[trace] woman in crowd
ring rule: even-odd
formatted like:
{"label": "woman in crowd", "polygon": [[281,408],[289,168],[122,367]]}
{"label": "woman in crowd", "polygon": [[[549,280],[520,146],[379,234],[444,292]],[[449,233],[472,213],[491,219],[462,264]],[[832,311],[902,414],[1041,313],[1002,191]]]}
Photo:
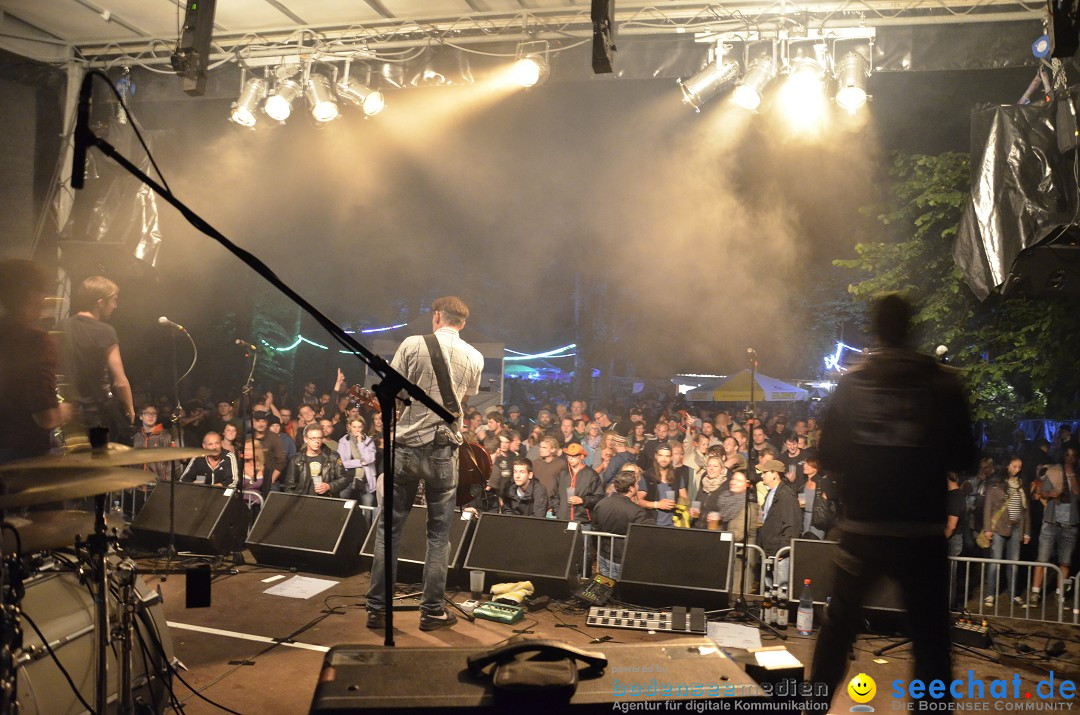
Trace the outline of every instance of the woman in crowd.
{"label": "woman in crowd", "polygon": [[639,482],[639,505],[647,510],[655,519],[657,524],[663,526],[674,526],[673,514],[679,498],[685,505],[687,498],[686,485],[679,483],[676,471],[672,464],[672,448],[666,443],[657,448],[652,467],[644,472]]}
{"label": "woman in crowd", "polygon": [[588,422],[585,427],[584,434],[581,440],[581,444],[587,451],[587,456],[585,460],[586,465],[590,467],[599,473],[602,471],[598,467],[602,461],[602,449],[606,441],[600,430],[599,424],[595,422]]}
{"label": "woman in crowd", "polygon": [[236,426],[231,423],[226,423],[222,430],[221,436],[222,448],[234,454],[235,455],[237,451],[236,443],[238,432]]}
{"label": "woman in crowd", "polygon": [[[707,459],[705,473],[702,477],[696,496],[695,503],[700,503],[697,508],[692,507],[690,513],[693,519],[692,527],[702,529],[710,528],[714,530],[721,529],[723,523],[728,520],[724,518],[726,512],[729,518],[735,518],[731,509],[731,504],[726,504],[722,510],[720,501],[722,496],[729,494],[726,487],[727,473],[719,456],[711,456]],[[745,494],[741,494],[737,500],[740,505],[745,501]],[[725,502],[732,502],[732,498],[726,497]]]}

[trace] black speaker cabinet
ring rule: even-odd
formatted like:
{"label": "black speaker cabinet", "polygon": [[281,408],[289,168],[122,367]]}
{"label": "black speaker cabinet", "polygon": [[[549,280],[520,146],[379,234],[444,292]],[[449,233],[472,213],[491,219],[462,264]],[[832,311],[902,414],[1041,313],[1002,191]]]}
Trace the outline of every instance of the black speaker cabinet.
{"label": "black speaker cabinet", "polygon": [[[789,601],[798,602],[806,578],[811,579],[811,590],[815,604],[824,605],[829,597],[834,596],[835,570],[834,558],[839,548],[838,542],[809,539],[793,539],[791,543],[791,558],[789,584]],[[903,611],[904,607],[899,587],[894,580],[882,578],[869,590],[863,608],[891,611]]]}
{"label": "black speaker cabinet", "polygon": [[[427,535],[427,506],[414,506],[405,522],[398,557],[398,582],[408,578],[413,583],[421,576],[426,557]],[[461,519],[461,511],[455,511],[450,530],[448,582],[462,584],[462,568],[475,522],[473,518],[466,520]],[[377,531],[383,528],[382,511],[378,509],[361,550],[362,566],[369,567],[373,558]]]}
{"label": "black speaker cabinet", "polygon": [[636,524],[632,524],[627,534],[621,573],[617,588],[620,600],[637,605],[656,607],[687,606],[710,608],[722,608],[727,606],[733,563],[734,539],[730,532]]}
{"label": "black speaker cabinet", "polygon": [[579,580],[582,546],[579,529],[569,529],[567,521],[535,517],[488,513],[483,513],[479,519],[464,564],[465,571],[478,570],[486,572],[485,590],[489,590],[493,582],[531,580],[537,592],[558,597],[569,595]]}
{"label": "black speaker cabinet", "polygon": [[360,566],[360,545],[366,529],[366,524],[354,500],[271,492],[260,511],[246,543],[258,563],[290,567],[310,572],[336,574],[356,573]]}
{"label": "black speaker cabinet", "polygon": [[[1080,246],[1072,245],[1036,245],[1024,249],[1016,256],[1009,275],[1002,286],[1001,291],[1004,298],[1023,296],[1040,298],[1060,296],[1072,296],[1080,294]],[[1076,239],[1076,234],[1063,228],[1062,235]]]}
{"label": "black speaker cabinet", "polygon": [[175,490],[174,520],[175,526],[175,543],[178,550],[209,554],[228,554],[242,545],[248,516],[246,504],[238,500],[232,490],[200,484],[176,483],[171,487],[169,483],[163,482],[157,485],[131,523],[129,544],[151,550],[169,546],[169,513],[170,493]]}

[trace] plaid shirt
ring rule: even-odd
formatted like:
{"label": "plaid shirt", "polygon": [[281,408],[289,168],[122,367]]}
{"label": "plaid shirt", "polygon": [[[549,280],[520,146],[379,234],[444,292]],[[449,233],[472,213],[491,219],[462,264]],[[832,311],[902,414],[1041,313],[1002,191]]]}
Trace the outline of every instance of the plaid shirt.
{"label": "plaid shirt", "polygon": [[[466,396],[478,394],[484,361],[480,352],[460,338],[457,329],[443,326],[435,334],[441,347],[459,405],[463,406]],[[416,384],[438,402],[442,402],[441,395],[423,335],[407,337],[399,347],[392,362],[392,367]],[[413,447],[422,446],[432,441],[437,427],[443,421],[426,407],[414,401],[403,410],[397,421],[396,438],[400,445]]]}

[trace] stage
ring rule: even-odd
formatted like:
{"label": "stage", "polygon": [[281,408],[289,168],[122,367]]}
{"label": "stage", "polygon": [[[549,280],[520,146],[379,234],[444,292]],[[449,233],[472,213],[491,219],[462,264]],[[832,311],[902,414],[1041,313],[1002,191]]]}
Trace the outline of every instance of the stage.
{"label": "stage", "polygon": [[[205,696],[240,713],[305,713],[310,708],[325,653],[332,646],[349,643],[382,647],[384,634],[365,628],[364,595],[369,585],[366,572],[345,578],[298,573],[335,582],[331,588],[306,599],[267,594],[267,589],[286,582],[294,572],[249,564],[214,576],[210,608],[185,608],[185,576],[146,573],[158,562],[140,561],[145,582],[152,588],[160,586],[175,654],[187,669],[182,677]],[[589,627],[584,623],[587,610],[553,600],[547,608],[528,613],[523,621],[513,625],[481,620],[470,623],[460,616],[456,627],[425,633],[418,630],[418,610],[395,611],[395,639],[397,648],[442,647],[472,648],[496,645],[520,632],[530,637],[557,639],[573,646],[602,651],[605,644],[672,642],[686,636],[634,630]],[[1075,680],[1080,672],[1080,646],[1077,627],[995,618],[990,626],[1006,631],[1051,634],[1064,641],[1067,651],[1057,660],[1034,663],[1003,656],[998,664],[957,650],[953,670],[966,684],[969,668],[975,680],[1007,679],[1011,693],[1015,676],[1019,677],[1021,699],[1030,691],[1035,701],[994,700],[989,694],[980,702],[966,699],[957,704],[972,709],[1009,710],[1038,706],[1042,709],[1068,709],[1073,701],[1056,698],[1043,701],[1036,698],[1036,686],[1054,670],[1057,684],[1065,677]],[[900,647],[879,658],[871,652],[893,641],[862,634],[856,644],[850,675],[865,671],[877,682],[878,693],[873,704],[878,711],[906,709],[910,703],[891,699],[893,680],[910,679],[911,647]],[[790,626],[785,647],[809,669],[816,638],[798,636]],[[189,713],[222,712],[194,696],[183,684],[174,681],[174,689]],[[830,712],[849,712],[854,704],[845,689],[837,697]],[[1025,642],[1038,653],[1045,648],[1046,635],[1017,640],[1009,637],[1007,643]],[[468,591],[447,593],[458,604],[470,598]],[[782,643],[762,631],[762,646]],[[736,661],[745,657],[745,651],[731,650]]]}

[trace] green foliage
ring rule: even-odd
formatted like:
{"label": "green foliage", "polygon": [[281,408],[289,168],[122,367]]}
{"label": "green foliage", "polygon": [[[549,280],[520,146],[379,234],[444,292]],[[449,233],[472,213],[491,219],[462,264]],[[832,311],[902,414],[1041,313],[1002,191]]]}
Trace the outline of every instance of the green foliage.
{"label": "green foliage", "polygon": [[870,298],[883,291],[898,291],[910,297],[920,309],[914,320],[919,350],[931,352],[938,343],[950,346],[953,364],[963,369],[970,392],[974,417],[1005,429],[1024,417],[1068,417],[1076,414],[1076,398],[1080,390],[1080,371],[1076,371],[1076,356],[1080,354],[1080,332],[1077,325],[1080,303],[1074,299],[1045,300],[1013,299],[1005,302],[994,296],[980,303],[969,290],[951,255],[970,180],[967,154],[948,153],[937,156],[897,154],[891,171],[892,179],[887,204],[863,210],[869,215],[876,215],[886,229],[881,241],[856,244],[854,258],[833,261],[837,267],[856,272],[861,279],[848,286],[849,295],[861,314]]}

